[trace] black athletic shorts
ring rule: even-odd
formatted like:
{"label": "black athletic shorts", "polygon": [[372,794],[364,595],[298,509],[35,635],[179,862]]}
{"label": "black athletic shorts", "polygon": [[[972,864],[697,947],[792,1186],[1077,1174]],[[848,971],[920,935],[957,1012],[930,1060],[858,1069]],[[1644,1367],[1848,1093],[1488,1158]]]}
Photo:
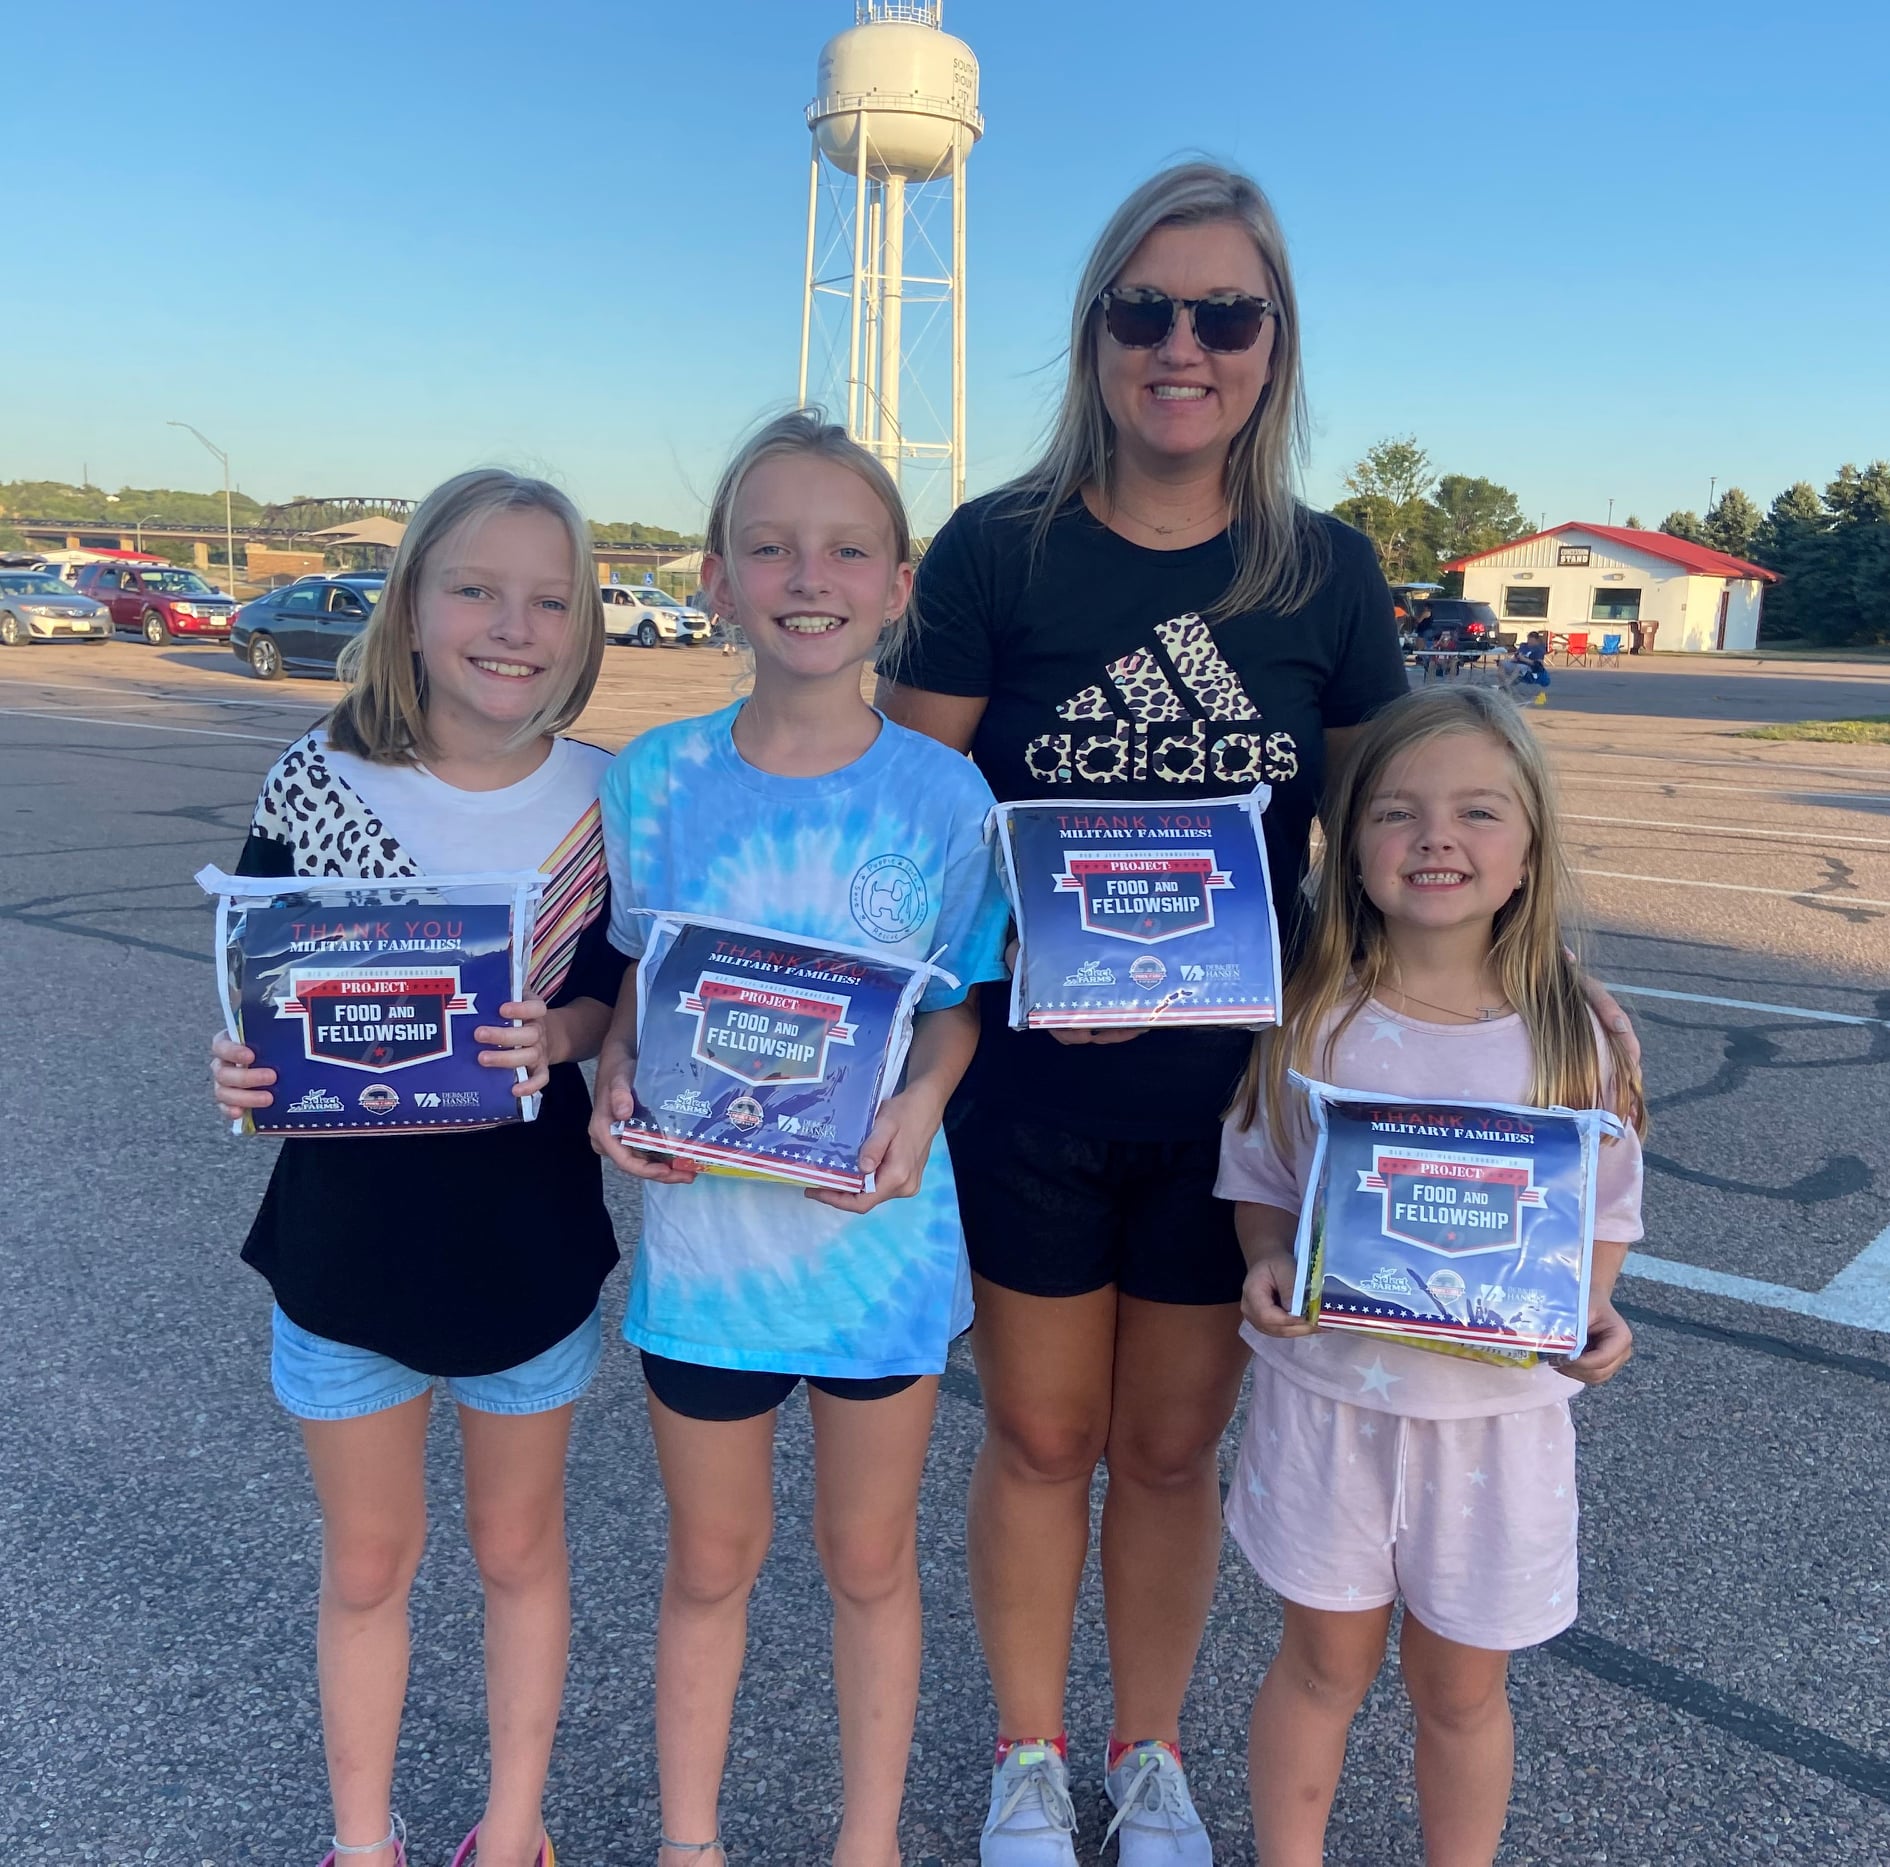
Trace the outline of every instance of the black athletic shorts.
{"label": "black athletic shorts", "polygon": [[[665,1407],[689,1419],[727,1423],[754,1418],[778,1408],[801,1382],[802,1375],[722,1368],[682,1362],[638,1351],[647,1387]],[[917,1374],[867,1379],[807,1377],[810,1386],[837,1398],[865,1401],[889,1397],[905,1391],[923,1377]]]}
{"label": "black athletic shorts", "polygon": [[1153,1140],[1102,1137],[1029,1120],[979,1098],[957,1101],[947,1119],[947,1131],[971,1267],[978,1275],[1008,1290],[1048,1297],[1076,1296],[1114,1285],[1122,1294],[1153,1302],[1203,1306],[1239,1301],[1246,1265],[1235,1235],[1232,1203],[1213,1196],[1219,1161],[1220,1127],[1182,1138]]}

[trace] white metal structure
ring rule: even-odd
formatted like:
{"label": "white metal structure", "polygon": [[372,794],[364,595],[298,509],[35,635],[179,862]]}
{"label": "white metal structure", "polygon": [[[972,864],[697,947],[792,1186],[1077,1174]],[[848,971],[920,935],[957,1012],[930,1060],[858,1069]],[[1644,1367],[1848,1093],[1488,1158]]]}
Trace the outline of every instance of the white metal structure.
{"label": "white metal structure", "polygon": [[[970,150],[982,134],[976,59],[967,44],[941,31],[942,0],[856,0],[856,24],[828,41],[819,59],[817,96],[806,112],[812,136],[799,386],[802,405],[812,396],[843,415],[848,432],[880,457],[897,479],[908,462],[942,471],[949,501],[944,512],[923,512],[920,529],[928,531],[964,498],[966,165]],[[939,369],[934,327],[949,319],[949,367]],[[949,237],[936,239],[949,202]]]}

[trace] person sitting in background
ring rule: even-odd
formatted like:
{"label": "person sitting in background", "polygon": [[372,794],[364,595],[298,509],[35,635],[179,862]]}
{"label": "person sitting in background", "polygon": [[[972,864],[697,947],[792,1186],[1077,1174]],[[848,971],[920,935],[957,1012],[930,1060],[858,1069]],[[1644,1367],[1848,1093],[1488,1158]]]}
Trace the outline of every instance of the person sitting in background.
{"label": "person sitting in background", "polygon": [[1505,691],[1515,694],[1519,688],[1534,689],[1532,704],[1546,706],[1552,678],[1546,665],[1548,648],[1546,632],[1533,630],[1498,665]]}

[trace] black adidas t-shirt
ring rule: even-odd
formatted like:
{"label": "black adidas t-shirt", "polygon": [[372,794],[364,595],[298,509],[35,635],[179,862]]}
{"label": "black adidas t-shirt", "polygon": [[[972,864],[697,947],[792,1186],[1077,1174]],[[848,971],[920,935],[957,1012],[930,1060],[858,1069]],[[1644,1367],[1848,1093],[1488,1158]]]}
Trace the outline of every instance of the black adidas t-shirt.
{"label": "black adidas t-shirt", "polygon": [[[1325,776],[1323,729],[1354,726],[1407,688],[1388,590],[1368,540],[1334,518],[1316,516],[1328,565],[1313,599],[1296,613],[1245,612],[1211,625],[1203,620],[1233,579],[1230,537],[1175,551],[1145,550],[1106,528],[1073,498],[1033,558],[1028,517],[1017,515],[1000,492],[962,506],[940,531],[918,569],[914,629],[888,677],[917,690],[988,699],[970,753],[998,799],[1188,800],[1244,792],[1263,780],[1273,788],[1264,826],[1281,928],[1292,928],[1312,823]],[[1004,991],[983,993],[984,1033],[965,1091],[1043,1120],[1119,1136],[1173,1137],[1215,1122],[1244,1063],[1250,1039],[1237,1031],[1152,1031],[1119,1046],[1064,1046],[1045,1033],[1010,1031]]]}

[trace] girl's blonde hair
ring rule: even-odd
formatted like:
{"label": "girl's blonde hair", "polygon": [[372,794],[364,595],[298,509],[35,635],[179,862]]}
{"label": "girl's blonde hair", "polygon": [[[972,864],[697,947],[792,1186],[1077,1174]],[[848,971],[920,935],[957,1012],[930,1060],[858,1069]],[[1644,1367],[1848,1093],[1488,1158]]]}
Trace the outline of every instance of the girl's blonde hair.
{"label": "girl's blonde hair", "polygon": [[542,706],[511,737],[514,747],[566,728],[579,717],[595,686],[605,646],[605,622],[588,525],[567,495],[548,483],[495,467],[465,471],[432,490],[410,519],[380,599],[364,631],[343,649],[337,672],[350,686],[324,724],[330,745],[377,763],[402,764],[422,761],[435,751],[427,727],[425,679],[417,639],[417,599],[432,553],[461,526],[502,511],[539,510],[551,514],[564,527],[571,547],[571,629]]}
{"label": "girl's blonde hair", "polygon": [[[1362,886],[1359,834],[1390,764],[1404,752],[1449,734],[1482,733],[1507,750],[1531,836],[1522,884],[1495,915],[1493,961],[1505,998],[1521,1015],[1531,1044],[1532,1072],[1525,1100],[1533,1106],[1601,1107],[1605,1080],[1581,969],[1567,943],[1578,900],[1562,844],[1547,761],[1512,701],[1488,688],[1434,687],[1396,699],[1367,725],[1324,822],[1326,840],[1308,943],[1284,990],[1281,1028],[1260,1034],[1230,1114],[1250,1128],[1263,1100],[1275,1141],[1287,1145],[1288,1069],[1324,1077],[1336,1041],[1388,976],[1390,955],[1383,916]],[[1645,1118],[1639,1067],[1614,1033],[1606,1031],[1614,1111],[1642,1132]],[[1317,1056],[1314,1042],[1322,1028],[1329,1033]]]}
{"label": "girl's blonde hair", "polygon": [[[811,406],[791,410],[764,423],[737,451],[722,474],[711,501],[704,538],[703,554],[727,561],[735,506],[745,480],[765,461],[784,456],[817,458],[845,468],[861,478],[884,506],[892,533],[895,562],[912,564],[915,552],[910,523],[898,486],[882,462],[841,427],[828,421],[822,408]],[[903,647],[910,613],[910,604],[891,621],[882,652],[895,658]]]}
{"label": "girl's blonde hair", "polygon": [[1305,455],[1309,434],[1297,300],[1283,235],[1269,200],[1251,177],[1216,164],[1199,162],[1170,167],[1143,184],[1124,201],[1102,231],[1079,277],[1071,331],[1067,381],[1051,436],[1039,461],[1006,488],[1012,508],[1033,515],[1032,551],[1040,551],[1057,516],[1080,489],[1090,484],[1107,500],[1114,492],[1116,434],[1101,395],[1097,364],[1103,316],[1099,300],[1144,241],[1159,228],[1235,223],[1248,233],[1271,279],[1275,329],[1269,376],[1255,410],[1232,442],[1224,474],[1235,563],[1234,578],[1209,615],[1215,620],[1253,609],[1297,610],[1311,598],[1327,566],[1326,535],[1297,495],[1297,470]]}

